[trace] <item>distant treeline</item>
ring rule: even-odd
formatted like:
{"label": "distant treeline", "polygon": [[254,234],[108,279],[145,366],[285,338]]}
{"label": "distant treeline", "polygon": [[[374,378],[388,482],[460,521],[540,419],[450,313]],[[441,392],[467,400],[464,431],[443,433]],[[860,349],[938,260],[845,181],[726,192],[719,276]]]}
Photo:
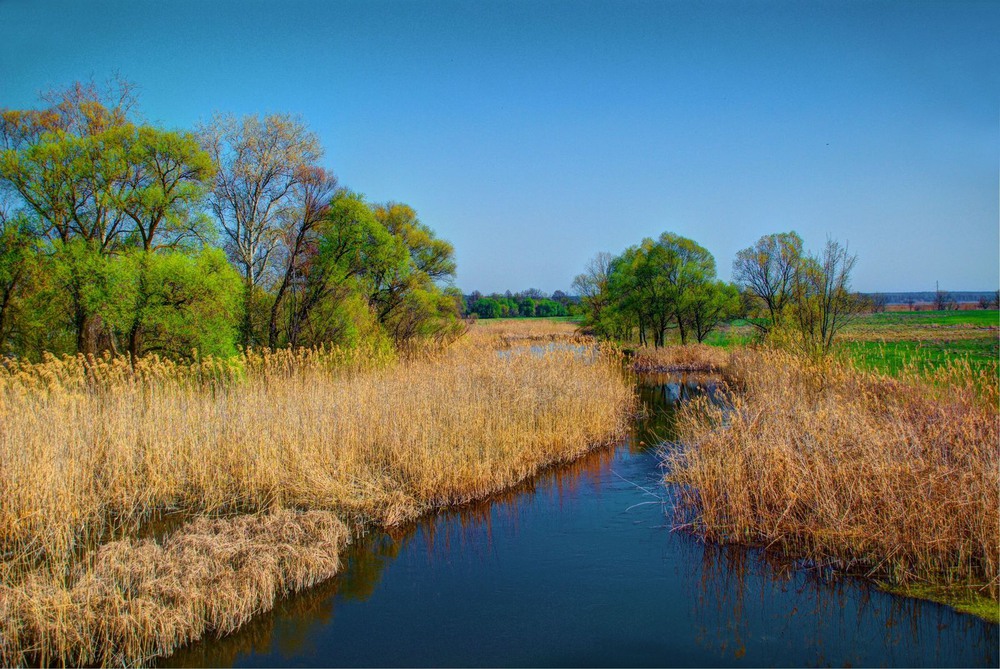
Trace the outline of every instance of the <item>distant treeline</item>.
{"label": "distant treeline", "polygon": [[536,289],[530,289],[519,293],[508,291],[503,294],[495,293],[485,296],[477,290],[464,297],[465,306],[464,311],[466,316],[474,316],[479,318],[544,317],[556,317],[573,316],[582,313],[579,296],[569,295],[557,289],[551,296]]}
{"label": "distant treeline", "polygon": [[996,291],[916,291],[914,292],[884,292],[864,293],[865,297],[877,302],[881,301],[884,305],[905,305],[912,306],[918,304],[933,304],[942,298],[961,304],[978,304],[982,302],[991,303],[995,301]]}
{"label": "distant treeline", "polygon": [[116,81],[105,89],[83,83],[45,95],[38,109],[0,109],[0,355],[39,360],[45,353],[68,354],[130,353],[135,358],[152,352],[179,359],[197,354],[233,355],[239,348],[353,345],[365,339],[390,346],[426,338],[448,338],[462,331],[460,291],[448,287],[456,271],[452,244],[438,238],[407,204],[373,203],[345,188],[321,164],[323,151],[317,136],[296,117],[285,114],[238,116],[219,114],[191,131],[164,128],[146,121],[137,112],[131,85]]}

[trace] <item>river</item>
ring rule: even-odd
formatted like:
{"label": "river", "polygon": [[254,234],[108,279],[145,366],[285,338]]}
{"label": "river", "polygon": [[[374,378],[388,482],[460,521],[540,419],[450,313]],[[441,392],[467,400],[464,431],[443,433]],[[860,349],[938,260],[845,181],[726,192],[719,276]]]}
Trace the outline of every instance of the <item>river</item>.
{"label": "river", "polygon": [[655,449],[671,437],[674,406],[686,394],[701,392],[688,378],[647,377],[640,381],[640,394],[647,411],[627,441],[551,470],[499,498],[432,515],[393,533],[375,533],[350,548],[346,570],[328,582],[290,597],[228,638],[202,640],[163,662],[171,666],[998,666],[1000,627],[940,605],[885,594],[856,579],[833,576],[769,560],[758,551],[707,546],[688,534],[670,530],[670,505]]}

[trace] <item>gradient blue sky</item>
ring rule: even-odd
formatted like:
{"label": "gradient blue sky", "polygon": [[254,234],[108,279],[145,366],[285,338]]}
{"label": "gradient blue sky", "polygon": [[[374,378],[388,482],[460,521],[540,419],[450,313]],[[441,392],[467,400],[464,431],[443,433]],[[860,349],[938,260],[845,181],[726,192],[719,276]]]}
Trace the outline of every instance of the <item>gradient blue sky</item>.
{"label": "gradient blue sky", "polygon": [[616,252],[667,229],[694,239],[714,253],[722,277],[728,279],[733,255],[765,233],[795,229],[817,250],[830,234],[859,254],[854,286],[863,291],[932,290],[936,280],[951,290],[995,289],[1000,271],[998,192],[1000,180],[1000,3],[926,2],[194,2],[0,0],[0,107],[34,107],[39,91],[87,78],[104,79],[116,70],[140,86],[142,110],[149,119],[184,129],[219,112],[297,112],[321,136],[328,164],[346,184],[376,201],[397,200],[413,205],[426,223],[455,244],[463,290],[569,289],[572,279],[598,250]]}

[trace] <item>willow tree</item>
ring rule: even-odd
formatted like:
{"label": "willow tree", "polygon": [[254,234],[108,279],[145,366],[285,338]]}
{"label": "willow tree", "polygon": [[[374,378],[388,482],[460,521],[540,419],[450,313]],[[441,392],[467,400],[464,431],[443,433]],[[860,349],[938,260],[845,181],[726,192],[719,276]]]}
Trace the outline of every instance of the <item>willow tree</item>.
{"label": "willow tree", "polygon": [[134,100],[127,85],[102,92],[94,85],[76,84],[66,89],[48,94],[43,100],[49,104],[41,109],[0,110],[0,183],[14,212],[31,219],[37,236],[48,242],[46,251],[53,266],[48,273],[55,279],[53,299],[66,298],[78,352],[96,354],[101,339],[107,340],[108,330],[102,312],[114,295],[113,274],[109,267],[109,256],[123,246],[129,220],[118,205],[128,187],[127,139],[135,129],[128,117]]}
{"label": "willow tree", "polygon": [[169,299],[155,280],[150,280],[151,266],[156,261],[155,254],[197,247],[204,235],[203,216],[198,209],[212,182],[214,169],[210,156],[200,146],[195,135],[147,126],[132,127],[124,137],[125,187],[117,204],[131,222],[132,252],[135,256],[134,271],[134,302],[127,327],[128,351],[134,363],[143,351],[141,341],[150,313]]}
{"label": "willow tree", "polygon": [[438,238],[430,228],[419,220],[415,211],[407,205],[391,202],[373,207],[376,219],[395,240],[395,245],[384,248],[378,261],[365,271],[369,289],[369,300],[375,310],[378,320],[398,344],[403,344],[416,337],[445,339],[460,331],[461,293],[447,285],[454,277],[456,268],[453,246],[448,242]]}

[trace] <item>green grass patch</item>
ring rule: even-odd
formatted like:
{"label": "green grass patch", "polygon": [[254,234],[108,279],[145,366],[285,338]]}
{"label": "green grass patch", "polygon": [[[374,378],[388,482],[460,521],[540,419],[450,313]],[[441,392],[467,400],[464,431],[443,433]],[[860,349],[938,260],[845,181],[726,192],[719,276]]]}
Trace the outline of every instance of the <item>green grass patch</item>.
{"label": "green grass patch", "polygon": [[892,594],[926,600],[949,606],[960,612],[973,615],[995,624],[1000,624],[1000,602],[991,598],[962,587],[937,586],[921,584],[905,586],[891,586],[879,583],[879,587],[883,590]]}
{"label": "green grass patch", "polygon": [[976,369],[996,368],[1000,354],[1000,339],[994,336],[952,340],[894,341],[879,342],[875,341],[863,341],[845,342],[839,345],[838,350],[861,368],[896,375],[909,365],[924,370],[930,370],[941,366],[958,358],[964,358]]}
{"label": "green grass patch", "polygon": [[853,326],[887,326],[912,325],[917,326],[940,325],[970,325],[982,327],[995,326],[1000,326],[1000,311],[994,310],[977,310],[975,311],[931,311],[909,312],[887,312],[860,316],[854,321]]}

